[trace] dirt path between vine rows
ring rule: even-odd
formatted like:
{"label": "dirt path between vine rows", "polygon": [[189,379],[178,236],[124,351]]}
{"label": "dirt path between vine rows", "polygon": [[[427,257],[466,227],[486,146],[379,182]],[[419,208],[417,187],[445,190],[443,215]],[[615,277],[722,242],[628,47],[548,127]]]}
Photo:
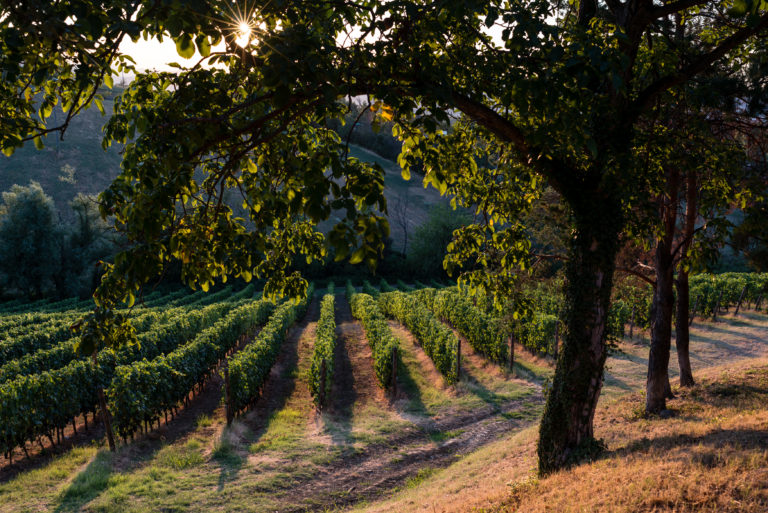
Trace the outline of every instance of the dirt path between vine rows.
{"label": "dirt path between vine rows", "polygon": [[[446,418],[433,422],[431,431],[416,426],[405,430],[385,442],[367,447],[364,452],[324,467],[313,479],[293,484],[284,497],[285,505],[280,508],[281,512],[323,511],[383,497],[427,467],[431,469],[446,467],[461,457],[513,430],[517,430],[535,423],[536,414],[520,420],[514,417],[523,409],[538,409],[544,404],[540,395],[507,404],[500,411],[490,408],[460,417]],[[432,438],[436,433],[449,433],[446,440]]]}
{"label": "dirt path between vine rows", "polygon": [[[294,481],[281,494],[281,512],[324,511],[382,497],[425,469],[445,467],[465,455],[511,431],[523,428],[534,422],[544,402],[539,392],[521,399],[506,402],[501,406],[486,405],[473,411],[456,414],[443,412],[433,417],[405,414],[412,424],[381,442],[368,445],[360,452],[320,467],[312,479]],[[352,317],[346,301],[337,296],[337,330],[338,334],[334,391],[333,416],[346,415],[372,401],[395,409],[376,381],[370,350],[361,324]],[[414,353],[421,372],[428,374],[430,383],[449,395],[456,395],[454,388],[447,385],[408,331],[397,323],[390,323],[391,328],[406,346],[404,350]],[[403,405],[409,401],[402,388],[394,405]],[[480,380],[473,365],[467,378],[473,381]],[[467,356],[478,363],[473,354],[467,351]]]}
{"label": "dirt path between vine rows", "polygon": [[345,294],[337,294],[335,298],[335,313],[337,341],[336,345],[334,378],[330,413],[336,417],[351,417],[354,408],[363,406],[372,400],[381,405],[387,405],[387,398],[385,393],[379,385],[374,370],[372,353],[362,325],[353,317]]}
{"label": "dirt path between vine rows", "polygon": [[257,442],[261,439],[268,429],[270,419],[277,413],[286,408],[296,408],[306,417],[308,422],[313,422],[316,414],[312,405],[312,398],[303,374],[310,366],[315,339],[315,335],[320,308],[320,302],[316,294],[312,299],[303,318],[290,328],[281,347],[277,360],[270,371],[270,374],[260,396],[253,408],[239,421],[254,434],[246,437]]}

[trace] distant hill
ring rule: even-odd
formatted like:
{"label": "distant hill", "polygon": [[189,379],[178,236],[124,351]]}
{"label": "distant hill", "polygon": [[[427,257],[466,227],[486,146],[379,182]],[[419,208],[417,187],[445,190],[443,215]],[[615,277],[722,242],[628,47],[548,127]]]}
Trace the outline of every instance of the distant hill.
{"label": "distant hill", "polygon": [[[45,149],[37,151],[31,143],[16,151],[12,157],[0,156],[0,191],[5,191],[15,184],[27,185],[32,180],[39,182],[47,194],[53,198],[61,216],[66,217],[72,215],[68,204],[77,193],[97,194],[106,188],[119,173],[122,145],[114,145],[106,151],[101,149],[102,129],[112,111],[113,101],[106,97],[104,104],[106,115],[102,116],[95,107],[82,113],[73,120],[62,141],[54,135],[44,138]],[[424,221],[431,206],[445,200],[432,188],[424,189],[418,177],[408,181],[402,179],[397,164],[359,146],[350,145],[350,155],[366,161],[379,163],[386,172],[387,197],[390,210],[392,238],[396,247],[402,247],[403,229],[394,217],[395,211],[404,212],[410,231]],[[74,169],[71,181],[63,170],[66,165]],[[55,113],[59,120],[64,117],[60,110]]]}
{"label": "distant hill", "polygon": [[[45,192],[53,198],[61,215],[70,215],[69,203],[77,193],[95,194],[105,189],[119,173],[121,145],[114,145],[106,151],[101,149],[102,128],[109,117],[103,116],[93,107],[73,119],[62,140],[56,135],[50,135],[44,139],[45,149],[38,150],[30,143],[19,149],[10,157],[0,156],[0,191],[5,191],[15,184],[25,185],[34,180],[41,184]],[[74,183],[61,181],[62,169],[66,165],[74,168]],[[111,113],[113,101],[105,99],[104,104],[107,114]],[[60,121],[63,117],[62,111],[57,108],[54,114]]]}

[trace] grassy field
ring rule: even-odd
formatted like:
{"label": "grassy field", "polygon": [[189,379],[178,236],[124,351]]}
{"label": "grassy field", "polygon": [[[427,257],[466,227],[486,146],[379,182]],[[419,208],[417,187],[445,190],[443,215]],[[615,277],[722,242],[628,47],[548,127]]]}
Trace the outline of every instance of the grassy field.
{"label": "grassy field", "polygon": [[[756,479],[764,477],[766,453],[754,440],[765,440],[765,410],[759,407],[768,394],[768,346],[763,342],[768,331],[768,316],[752,312],[714,324],[697,321],[692,330],[692,353],[696,377],[707,376],[702,385],[670,402],[676,416],[670,422],[641,417],[647,340],[624,341],[609,361],[596,429],[610,450],[599,461],[542,481],[534,480],[536,424],[543,407],[542,388],[551,372],[551,362],[520,352],[515,375],[462,346],[463,374],[459,384],[448,387],[408,331],[395,322],[389,324],[403,348],[397,395],[390,396],[377,386],[371,363],[371,353],[360,324],[352,318],[343,294],[336,295],[337,352],[331,405],[321,413],[314,408],[306,379],[319,309],[316,299],[303,320],[291,330],[261,399],[229,428],[225,426],[219,379],[214,379],[176,418],[110,454],[101,444],[99,436],[87,437],[53,455],[36,458],[21,471],[5,473],[0,486],[0,512],[52,511],[134,512],[143,511],[415,511],[544,511],[554,503],[566,510],[573,504],[588,504],[587,510],[653,511],[652,505],[694,504],[732,508],[711,498],[714,489],[735,478],[747,484],[728,487],[731,497],[742,497],[751,508],[765,492]],[[659,501],[648,499],[655,485],[680,474],[699,480],[708,468],[724,469],[721,477],[709,476],[700,490],[687,489],[701,502],[685,502],[678,487],[659,486]],[[610,484],[599,478],[617,471],[628,477],[635,471],[644,477],[614,500]],[[732,441],[722,433],[737,433]],[[675,457],[663,462],[666,453]]]}

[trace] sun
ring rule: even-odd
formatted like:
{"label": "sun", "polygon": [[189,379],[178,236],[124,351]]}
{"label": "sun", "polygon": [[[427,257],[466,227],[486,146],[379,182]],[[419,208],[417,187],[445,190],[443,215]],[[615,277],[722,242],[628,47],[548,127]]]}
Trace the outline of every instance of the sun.
{"label": "sun", "polygon": [[241,47],[245,47],[249,45],[251,40],[252,33],[253,31],[251,26],[248,22],[244,21],[238,21],[236,29],[236,37],[235,41],[237,45]]}

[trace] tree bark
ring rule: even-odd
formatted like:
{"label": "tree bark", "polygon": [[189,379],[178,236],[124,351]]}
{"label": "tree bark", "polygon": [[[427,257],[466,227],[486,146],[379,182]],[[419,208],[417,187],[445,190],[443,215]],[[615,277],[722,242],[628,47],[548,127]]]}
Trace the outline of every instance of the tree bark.
{"label": "tree bark", "polygon": [[538,450],[540,473],[546,474],[567,466],[580,458],[601,449],[593,437],[593,417],[601,389],[606,352],[606,322],[609,310],[615,259],[618,248],[618,234],[622,227],[620,208],[609,196],[583,194],[572,203],[576,226],[576,235],[571,244],[570,257],[566,264],[566,297],[563,321],[566,326],[557,366],[541,423]]}
{"label": "tree bark", "polygon": [[646,413],[654,413],[666,409],[666,399],[671,396],[668,371],[671,345],[672,316],[674,307],[674,264],[673,245],[677,215],[679,184],[679,173],[675,168],[667,171],[667,192],[658,203],[664,231],[657,243],[655,257],[656,285],[654,291],[651,322],[651,342],[648,366],[646,394]]}
{"label": "tree bark", "polygon": [[[99,408],[104,426],[109,448],[111,452],[116,452],[116,446],[114,436],[111,425],[111,421],[103,388],[99,383],[97,386],[97,394],[99,402]],[[95,368],[97,365],[97,354],[95,351],[92,356],[92,361]]]}
{"label": "tree bark", "polygon": [[685,224],[683,230],[683,238],[679,249],[680,259],[677,283],[676,281],[678,295],[676,325],[676,343],[680,376],[680,387],[690,387],[695,384],[692,374],[689,352],[690,338],[689,330],[690,298],[688,271],[684,261],[693,239],[698,206],[698,197],[697,176],[694,170],[689,170],[686,177],[686,205]]}
{"label": "tree bark", "polygon": [[689,313],[689,304],[690,298],[688,272],[681,267],[676,284],[678,297],[677,302],[676,333],[676,343],[679,369],[680,373],[679,379],[681,387],[692,387],[695,383],[692,374],[689,353],[689,327],[688,323]]}

